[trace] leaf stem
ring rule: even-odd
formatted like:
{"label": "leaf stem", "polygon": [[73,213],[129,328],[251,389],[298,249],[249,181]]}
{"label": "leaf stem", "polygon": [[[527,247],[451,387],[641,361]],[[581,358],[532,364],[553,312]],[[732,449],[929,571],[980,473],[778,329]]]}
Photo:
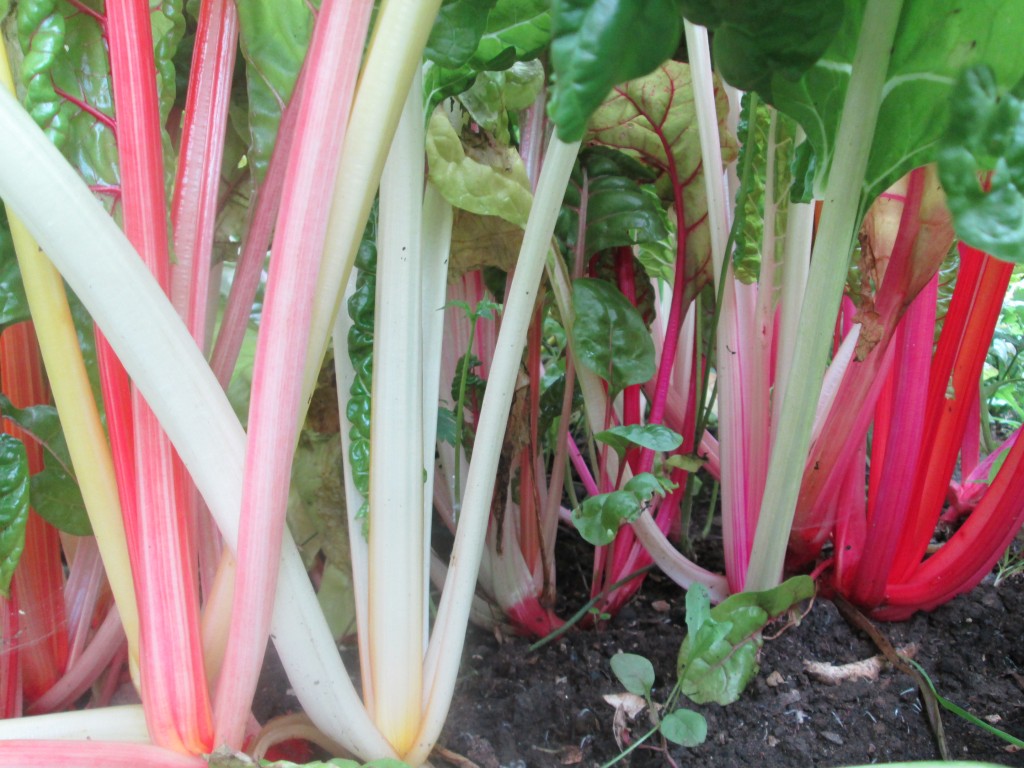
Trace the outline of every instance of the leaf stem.
{"label": "leaf stem", "polygon": [[779,438],[773,450],[752,550],[745,589],[766,590],[779,583],[813,424],[833,322],[839,307],[849,256],[865,203],[862,191],[893,42],[903,6],[902,0],[868,0],[864,15],[836,142],[835,160],[829,176],[822,218],[813,251],[800,323],[803,328],[794,350],[792,372],[780,414]]}

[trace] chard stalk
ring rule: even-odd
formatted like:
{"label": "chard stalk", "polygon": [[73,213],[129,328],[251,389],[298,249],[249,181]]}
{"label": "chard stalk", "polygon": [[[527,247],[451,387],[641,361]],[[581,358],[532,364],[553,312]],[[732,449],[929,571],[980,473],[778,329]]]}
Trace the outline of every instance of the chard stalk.
{"label": "chard stalk", "polygon": [[304,392],[309,396],[313,391],[341,299],[380,179],[384,163],[408,91],[442,0],[387,0],[381,4],[367,52],[337,173],[322,264],[313,306],[309,347],[316,352],[308,357],[304,378]]}
{"label": "chard stalk", "polygon": [[424,603],[426,582],[423,543],[429,529],[424,522],[425,466],[421,328],[423,323],[421,230],[424,178],[422,157],[424,138],[420,78],[414,78],[381,179],[370,433],[371,445],[369,472],[369,633],[374,722],[401,756],[410,749],[419,727],[423,680],[422,665],[426,637]]}
{"label": "chard stalk", "polygon": [[472,603],[476,578],[482,555],[499,457],[526,339],[557,216],[581,142],[567,143],[552,136],[538,184],[511,286],[509,290],[477,429],[475,447],[468,474],[462,512],[457,531],[451,561],[425,663],[425,689],[427,693],[420,730],[410,751],[403,758],[411,764],[418,765],[427,759],[439,735],[449,708],[465,639],[465,629]]}
{"label": "chard stalk", "polygon": [[777,585],[781,576],[788,535],[791,528],[806,455],[809,449],[814,417],[834,319],[837,314],[848,262],[861,213],[863,183],[892,47],[903,5],[902,0],[868,0],[864,15],[836,142],[835,156],[829,176],[821,222],[813,250],[800,322],[802,329],[794,350],[792,371],[781,409],[778,439],[774,446],[744,588],[763,591]]}
{"label": "chard stalk", "polygon": [[[175,311],[126,238],[81,179],[5,88],[0,91],[0,192],[0,197],[19,215],[101,328],[105,329],[116,352],[167,431],[232,549],[237,543],[246,436],[221,387]],[[306,711],[322,731],[366,759],[394,754],[369,719],[349,680],[293,540],[286,534],[281,562],[272,632],[290,681]]]}
{"label": "chard stalk", "polygon": [[[139,592],[141,693],[153,742],[180,752],[199,754],[211,749],[213,733],[207,680],[202,659],[192,520],[185,493],[187,483],[182,466],[152,410],[136,387],[131,390],[136,506],[127,508],[126,526],[136,587]],[[167,232],[163,150],[149,7],[147,0],[130,0],[107,7],[106,24],[117,125],[121,202],[125,232],[165,293],[170,287],[170,259]]]}
{"label": "chard stalk", "polygon": [[235,4],[227,0],[209,0],[201,3],[181,140],[181,155],[178,162],[171,213],[176,261],[171,271],[171,297],[200,347],[205,349],[212,250],[220,189],[221,163],[223,156],[238,33],[238,16]]}
{"label": "chard stalk", "polygon": [[300,112],[281,201],[254,367],[243,485],[231,627],[215,699],[216,744],[240,749],[270,630],[277,574],[266,565],[280,560],[292,460],[303,410],[301,372],[306,361],[311,304],[327,222],[327,202],[333,182],[332,165],[337,162],[354,91],[361,50],[373,3],[330,0],[321,5],[307,59],[309,72],[300,95]]}
{"label": "chard stalk", "polygon": [[[137,680],[139,629],[137,605],[112,458],[85,367],[61,276],[14,211],[7,207],[8,222],[43,360],[85,506],[128,640],[130,669]],[[15,92],[3,38],[0,34],[0,90],[6,95]]]}

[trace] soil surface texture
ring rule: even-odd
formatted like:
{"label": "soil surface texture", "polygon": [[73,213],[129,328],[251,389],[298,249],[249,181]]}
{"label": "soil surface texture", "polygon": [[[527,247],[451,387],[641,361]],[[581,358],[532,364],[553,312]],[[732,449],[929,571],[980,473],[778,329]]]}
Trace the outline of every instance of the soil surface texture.
{"label": "soil surface texture", "polygon": [[[610,669],[609,659],[618,652],[640,653],[652,661],[658,675],[653,700],[664,697],[673,686],[677,653],[685,632],[683,592],[658,573],[651,573],[637,597],[617,617],[599,630],[571,631],[535,652],[523,638],[496,637],[477,629],[469,633],[458,690],[441,743],[451,754],[435,753],[434,765],[521,768],[604,765],[622,752],[613,735],[615,710],[603,697],[623,691]],[[682,704],[702,712],[708,721],[708,741],[695,748],[672,747],[668,752],[639,747],[617,764],[627,766],[841,766],[939,758],[937,743],[912,677],[885,665],[874,680],[859,679],[829,685],[807,671],[806,661],[839,665],[866,660],[880,652],[864,632],[852,628],[830,601],[819,599],[801,621],[765,644],[760,657],[761,671],[737,702],[728,706]],[[916,646],[915,658],[931,677],[939,694],[1017,738],[1024,738],[1024,581],[1010,580],[997,587],[984,585],[929,614],[918,614],[906,622],[877,625],[895,647]],[[941,719],[950,758],[1024,766],[1024,751],[1015,751],[1000,739],[943,709]],[[625,725],[634,740],[650,729],[647,713]]]}

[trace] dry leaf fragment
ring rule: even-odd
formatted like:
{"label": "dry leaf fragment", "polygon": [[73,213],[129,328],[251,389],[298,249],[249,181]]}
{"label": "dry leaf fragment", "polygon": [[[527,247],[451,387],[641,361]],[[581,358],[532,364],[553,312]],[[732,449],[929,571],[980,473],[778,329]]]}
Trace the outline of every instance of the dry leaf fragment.
{"label": "dry leaf fragment", "polygon": [[[887,664],[884,655],[878,655],[867,659],[840,665],[836,665],[826,662],[804,660],[804,669],[812,677],[821,682],[837,685],[843,682],[862,680],[872,681],[877,679],[881,671]],[[900,655],[911,658],[916,654],[917,648],[916,644],[909,644],[896,650]]]}

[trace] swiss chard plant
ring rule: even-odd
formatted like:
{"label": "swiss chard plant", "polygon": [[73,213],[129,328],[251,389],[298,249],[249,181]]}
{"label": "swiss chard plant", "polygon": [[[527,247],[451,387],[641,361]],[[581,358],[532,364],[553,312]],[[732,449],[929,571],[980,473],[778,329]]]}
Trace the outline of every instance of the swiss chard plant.
{"label": "swiss chard plant", "polygon": [[[7,217],[0,231],[0,488],[0,636],[46,639],[0,645],[0,710],[6,719],[67,709],[92,685],[98,705],[129,684],[142,704],[0,722],[0,765],[226,765],[296,735],[360,758],[426,763],[445,721],[470,616],[542,635],[563,623],[555,611],[555,539],[569,522],[595,548],[591,583],[596,617],[608,617],[629,598],[652,561],[682,586],[704,585],[691,593],[692,635],[678,669],[685,695],[701,698],[700,664],[726,676],[731,697],[750,673],[764,620],[788,606],[738,593],[775,587],[786,569],[806,571],[882,616],[899,617],[968,589],[988,571],[1024,518],[1024,448],[1011,438],[983,458],[977,441],[981,368],[1020,243],[1021,10],[1006,0],[806,0],[739,5],[721,0],[452,0],[192,1],[0,0],[0,193]],[[703,569],[672,538],[687,528],[699,478],[720,482],[725,573]],[[255,723],[250,712],[268,641],[273,641],[308,720]],[[325,612],[340,581],[349,583],[359,656],[359,686],[343,665]],[[958,461],[963,474],[951,506],[967,517],[942,549],[927,552]],[[308,502],[311,441],[337,486],[331,502]],[[938,271],[958,263],[949,310],[938,312]],[[310,401],[334,378],[339,402],[307,418]],[[227,394],[245,400],[243,424]]]}

